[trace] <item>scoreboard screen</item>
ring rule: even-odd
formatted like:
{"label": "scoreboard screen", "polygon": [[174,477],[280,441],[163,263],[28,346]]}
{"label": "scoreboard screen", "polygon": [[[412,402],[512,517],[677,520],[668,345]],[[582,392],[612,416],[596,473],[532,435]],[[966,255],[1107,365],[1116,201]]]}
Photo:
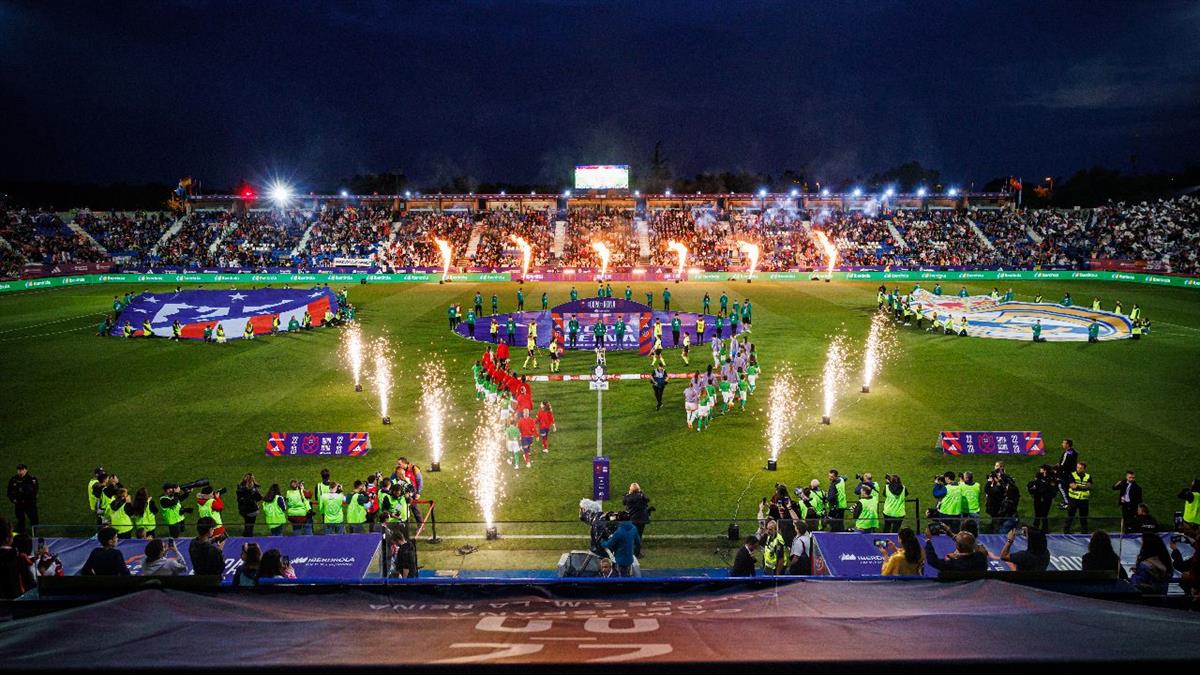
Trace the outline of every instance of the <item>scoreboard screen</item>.
{"label": "scoreboard screen", "polygon": [[629,165],[584,165],[575,167],[575,189],[585,190],[592,189],[629,189]]}

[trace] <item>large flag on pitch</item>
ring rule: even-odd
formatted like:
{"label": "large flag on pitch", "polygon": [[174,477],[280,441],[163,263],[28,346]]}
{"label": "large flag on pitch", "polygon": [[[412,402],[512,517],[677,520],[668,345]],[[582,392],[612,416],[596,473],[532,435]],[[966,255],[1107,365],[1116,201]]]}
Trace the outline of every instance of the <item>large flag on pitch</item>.
{"label": "large flag on pitch", "polygon": [[307,289],[270,289],[190,290],[171,293],[144,293],[134,297],[122,311],[112,330],[113,335],[120,336],[127,320],[139,336],[143,335],[143,322],[149,318],[152,333],[157,336],[171,337],[173,322],[179,321],[182,326],[181,337],[191,339],[202,339],[205,327],[223,325],[227,339],[242,338],[247,322],[252,323],[255,334],[271,333],[273,319],[278,316],[281,328],[285,329],[293,318],[302,323],[303,313],[308,312],[314,326],[322,325],[327,310],[336,313],[338,308],[337,296],[328,288]]}

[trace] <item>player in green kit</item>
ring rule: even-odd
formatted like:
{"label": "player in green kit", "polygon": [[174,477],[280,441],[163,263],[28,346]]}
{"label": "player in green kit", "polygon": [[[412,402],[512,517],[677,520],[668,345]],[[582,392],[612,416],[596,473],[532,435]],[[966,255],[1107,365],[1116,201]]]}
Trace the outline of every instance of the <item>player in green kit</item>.
{"label": "player in green kit", "polygon": [[477,291],[474,296],[474,309],[477,316],[482,316],[482,298],[481,293]]}
{"label": "player in green kit", "polygon": [[681,322],[677,312],[671,320],[672,346],[678,346],[680,341]]}
{"label": "player in green kit", "polygon": [[603,349],[605,346],[605,338],[606,328],[602,317],[598,317],[592,328],[594,339],[596,349]]}
{"label": "player in green kit", "polygon": [[718,314],[716,318],[715,325],[715,337],[722,339],[724,338],[725,319],[723,314]]}
{"label": "player in green kit", "polygon": [[703,307],[703,313],[707,315],[710,311],[710,302],[711,302],[709,294],[706,291],[702,301]]}
{"label": "player in green kit", "polygon": [[511,461],[509,462],[515,469],[519,471],[522,454],[520,444],[520,432],[514,421],[510,419],[505,429],[505,435],[507,448],[511,455]]}
{"label": "player in green kit", "polygon": [[706,425],[711,403],[712,402],[706,386],[700,386],[698,396],[698,409],[695,418],[695,427],[697,432],[702,431]]}
{"label": "player in green kit", "polygon": [[570,292],[570,301],[574,301],[578,300],[578,292],[573,285]]}
{"label": "player in green kit", "polygon": [[624,342],[624,338],[627,327],[623,315],[618,315],[614,325],[614,329],[616,337],[616,348],[619,349]]}
{"label": "player in green kit", "polygon": [[752,309],[750,299],[745,299],[742,309],[742,316],[743,332],[751,332],[752,316]]}
{"label": "player in green kit", "polygon": [[468,328],[468,336],[473,338],[475,334],[476,319],[476,315],[474,310],[468,310],[466,317],[466,321]]}
{"label": "player in green kit", "polygon": [[737,372],[738,380],[736,388],[737,388],[737,398],[739,405],[739,410],[744,412],[749,390],[747,376],[740,367]]}
{"label": "player in green kit", "polygon": [[1098,342],[1098,337],[1099,333],[1100,325],[1097,321],[1093,320],[1093,322],[1089,325],[1088,330],[1088,342],[1093,343]]}
{"label": "player in green kit", "polygon": [[519,288],[517,292],[517,311],[524,311],[524,296],[523,289]]}
{"label": "player in green kit", "polygon": [[748,388],[749,393],[752,394],[755,392],[757,379],[761,371],[757,359],[757,355],[752,355],[746,369]]}
{"label": "player in green kit", "polygon": [[598,284],[597,293],[596,297],[601,298],[605,298],[605,292],[603,284]]}
{"label": "player in green kit", "polygon": [[449,305],[447,312],[449,327],[452,331],[455,328],[456,310],[454,305]]}
{"label": "player in green kit", "polygon": [[734,336],[738,335],[740,326],[740,310],[736,301],[733,305],[730,315],[730,328],[731,336]]}
{"label": "player in green kit", "polygon": [[705,391],[707,395],[708,403],[707,413],[705,423],[706,428],[712,424],[712,410],[717,406],[718,392],[717,387],[714,383],[711,377],[706,382],[705,387]]}
{"label": "player in green kit", "polygon": [[543,292],[541,296],[541,307],[544,312],[548,309],[548,297],[547,293]]}
{"label": "player in green kit", "polygon": [[664,309],[666,311],[670,311],[670,306],[671,294],[668,288],[664,288],[662,294]]}
{"label": "player in green kit", "polygon": [[630,286],[627,286],[624,292],[624,298],[627,302],[631,302],[632,300],[633,293]]}
{"label": "player in green kit", "polygon": [[731,304],[730,313],[730,320],[731,326],[736,324],[735,318],[740,321],[740,305],[738,301],[734,299]]}
{"label": "player in green kit", "polygon": [[652,292],[645,292],[646,302],[646,306],[653,308],[653,300],[654,296]]}
{"label": "player in green kit", "polygon": [[721,316],[728,313],[728,307],[729,299],[726,293],[722,292],[721,296],[719,298],[719,312]]}
{"label": "player in green kit", "polygon": [[605,290],[605,298],[613,298],[613,291],[611,283],[607,283]]}
{"label": "player in green kit", "polygon": [[491,295],[491,310],[493,315],[498,314],[498,298],[496,294]]}
{"label": "player in green kit", "polygon": [[1042,328],[1040,321],[1038,318],[1032,328],[1033,340],[1034,343],[1045,341],[1041,336]]}

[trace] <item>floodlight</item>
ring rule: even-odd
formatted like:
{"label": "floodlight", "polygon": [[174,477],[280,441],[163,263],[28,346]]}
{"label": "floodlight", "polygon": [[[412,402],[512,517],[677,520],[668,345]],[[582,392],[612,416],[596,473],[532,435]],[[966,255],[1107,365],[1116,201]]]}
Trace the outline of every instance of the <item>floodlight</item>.
{"label": "floodlight", "polygon": [[855,188],[851,194],[855,197],[861,197],[862,195],[862,190],[859,188]]}
{"label": "floodlight", "polygon": [[958,190],[955,188],[949,188],[947,192],[948,195],[952,197],[956,196],[958,194]]}
{"label": "floodlight", "polygon": [[767,195],[767,190],[765,189],[760,189],[758,194],[760,198],[765,198]]}
{"label": "floodlight", "polygon": [[269,194],[270,198],[277,206],[285,206],[292,197],[292,188],[288,185],[280,181],[274,181],[269,188]]}
{"label": "floodlight", "polygon": [[571,190],[567,189],[568,190],[565,190],[563,194],[564,198],[570,198],[571,196]]}
{"label": "floodlight", "polygon": [[793,188],[790,192],[790,196],[794,198],[798,196],[798,190],[794,189]]}
{"label": "floodlight", "polygon": [[917,190],[917,195],[920,197],[924,197],[926,194],[926,190],[923,186]]}
{"label": "floodlight", "polygon": [[669,189],[668,188],[665,192],[665,196],[671,196],[671,190]]}
{"label": "floodlight", "polygon": [[893,196],[895,192],[893,188],[889,187],[885,192],[885,196],[889,197]]}
{"label": "floodlight", "polygon": [[821,190],[821,195],[824,197],[828,197],[830,194],[830,190],[826,188]]}
{"label": "floodlight", "polygon": [[344,189],[340,191],[340,195],[342,198],[346,198],[350,195],[349,194],[347,190]]}

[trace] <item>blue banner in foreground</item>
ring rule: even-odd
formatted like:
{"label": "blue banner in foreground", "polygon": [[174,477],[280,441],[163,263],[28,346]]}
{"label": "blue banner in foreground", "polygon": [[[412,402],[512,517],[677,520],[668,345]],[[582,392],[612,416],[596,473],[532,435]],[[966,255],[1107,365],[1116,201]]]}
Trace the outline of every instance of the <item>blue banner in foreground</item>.
{"label": "blue banner in foreground", "polygon": [[[226,540],[223,547],[225,562],[224,582],[229,582],[241,564],[240,556],[243,544],[247,542],[257,542],[262,550],[278,549],[289,560],[297,579],[321,579],[360,580],[378,568],[370,566],[379,549],[381,539],[378,534],[347,534],[327,536],[269,536],[248,538],[231,537]],[[62,561],[65,575],[77,575],[91,553],[98,545],[95,540],[48,538],[46,543],[50,551]],[[117,545],[133,575],[140,574],[147,540],[119,540]],[[191,538],[180,538],[175,541],[181,556],[191,570],[191,561],[188,549]]]}

